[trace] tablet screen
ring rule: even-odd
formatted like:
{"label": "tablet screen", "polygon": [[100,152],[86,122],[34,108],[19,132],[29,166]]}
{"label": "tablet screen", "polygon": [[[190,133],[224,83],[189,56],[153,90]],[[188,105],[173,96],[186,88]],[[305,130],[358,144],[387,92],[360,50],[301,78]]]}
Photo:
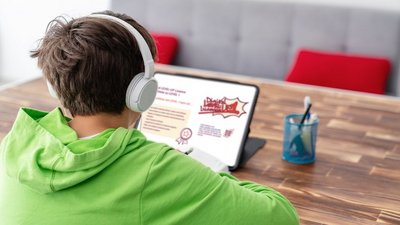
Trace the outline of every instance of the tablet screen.
{"label": "tablet screen", "polygon": [[239,157],[248,133],[249,126],[258,95],[258,88],[252,85],[188,76],[157,73],[155,75],[159,85],[155,101],[150,109],[143,113],[140,121],[138,127],[148,139],[158,142],[165,143],[179,150],[184,151],[190,147],[196,147],[216,157],[229,166],[234,167],[238,164]]}

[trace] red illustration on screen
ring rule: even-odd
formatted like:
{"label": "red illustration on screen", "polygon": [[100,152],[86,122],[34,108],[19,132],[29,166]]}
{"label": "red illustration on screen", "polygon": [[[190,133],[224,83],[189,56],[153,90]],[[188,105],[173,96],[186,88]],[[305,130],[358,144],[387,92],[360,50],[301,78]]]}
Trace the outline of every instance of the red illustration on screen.
{"label": "red illustration on screen", "polygon": [[248,102],[243,102],[238,99],[240,98],[229,99],[225,97],[221,99],[213,99],[207,96],[203,103],[202,107],[201,105],[199,114],[205,114],[220,115],[226,118],[231,116],[235,116],[239,117],[243,114],[245,114],[244,107]]}
{"label": "red illustration on screen", "polygon": [[233,133],[234,129],[226,129],[224,133],[224,137],[227,138],[231,137],[232,133]]}

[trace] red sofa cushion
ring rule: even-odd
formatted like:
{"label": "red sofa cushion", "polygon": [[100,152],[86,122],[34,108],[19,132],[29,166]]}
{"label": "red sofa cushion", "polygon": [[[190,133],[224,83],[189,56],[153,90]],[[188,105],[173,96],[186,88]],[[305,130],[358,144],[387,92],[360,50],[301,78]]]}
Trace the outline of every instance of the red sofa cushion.
{"label": "red sofa cushion", "polygon": [[178,39],[175,35],[171,34],[163,33],[158,33],[152,32],[151,34],[153,38],[155,41],[158,53],[157,60],[156,58],[156,63],[167,64],[171,64],[173,60],[177,50],[178,44]]}
{"label": "red sofa cushion", "polygon": [[333,53],[308,50],[303,49],[298,53],[296,61],[292,69],[286,78],[286,81],[300,83],[316,85],[337,88],[381,94],[385,93],[386,82],[390,71],[390,64],[389,60],[383,58],[360,56],[362,55],[352,55],[340,53]]}

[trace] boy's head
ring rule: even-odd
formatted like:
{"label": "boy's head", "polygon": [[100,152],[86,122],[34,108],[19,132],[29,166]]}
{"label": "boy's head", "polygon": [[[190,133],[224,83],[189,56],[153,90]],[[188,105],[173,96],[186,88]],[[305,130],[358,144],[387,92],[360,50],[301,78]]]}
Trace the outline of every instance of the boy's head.
{"label": "boy's head", "polygon": [[[143,59],[137,43],[131,33],[124,27],[114,22],[91,17],[84,17],[67,21],[63,18],[59,17],[50,22],[45,36],[38,49],[32,52],[32,57],[38,57],[38,65],[43,71],[44,75],[54,88],[63,106],[69,110],[73,116],[78,115],[86,116],[103,112],[107,113],[120,114],[125,108],[125,97],[128,86],[134,75],[144,71]],[[114,13],[110,11],[105,11],[100,14],[111,15],[123,20],[133,26],[144,38],[154,58],[156,54],[155,44],[149,33],[139,24],[127,15]]]}

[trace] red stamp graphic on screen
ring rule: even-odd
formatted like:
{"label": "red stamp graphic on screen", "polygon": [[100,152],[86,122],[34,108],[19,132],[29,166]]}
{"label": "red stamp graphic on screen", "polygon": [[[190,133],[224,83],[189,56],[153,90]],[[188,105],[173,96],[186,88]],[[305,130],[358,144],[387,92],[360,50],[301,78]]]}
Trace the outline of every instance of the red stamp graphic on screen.
{"label": "red stamp graphic on screen", "polygon": [[239,98],[229,99],[225,97],[221,99],[213,99],[207,96],[203,103],[202,107],[201,105],[199,114],[205,114],[220,115],[224,117],[222,118],[226,118],[231,116],[235,116],[239,117],[244,114],[245,114],[244,107],[248,102],[242,102]]}
{"label": "red stamp graphic on screen", "polygon": [[180,133],[180,137],[177,139],[175,140],[179,143],[177,144],[187,144],[189,139],[191,138],[192,134],[192,130],[189,128],[186,128],[182,129]]}
{"label": "red stamp graphic on screen", "polygon": [[234,129],[226,129],[223,136],[226,138],[227,138],[231,137],[232,133],[233,133]]}

